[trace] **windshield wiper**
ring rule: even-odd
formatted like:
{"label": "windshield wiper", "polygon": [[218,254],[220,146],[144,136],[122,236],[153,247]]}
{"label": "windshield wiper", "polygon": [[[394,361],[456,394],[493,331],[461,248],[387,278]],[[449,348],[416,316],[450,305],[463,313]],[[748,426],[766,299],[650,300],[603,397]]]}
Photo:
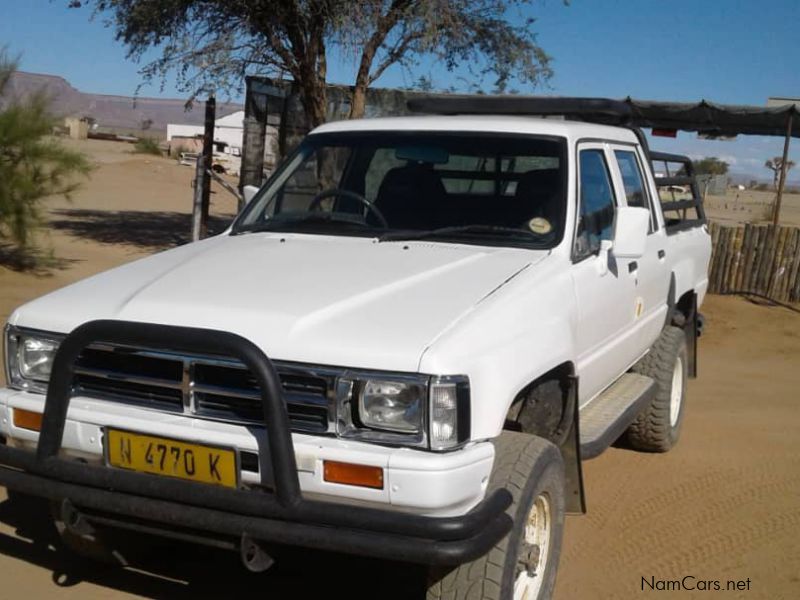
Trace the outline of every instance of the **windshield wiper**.
{"label": "windshield wiper", "polygon": [[529,230],[489,225],[472,224],[474,225],[456,226],[445,227],[429,230],[416,231],[410,230],[388,232],[378,237],[378,242],[391,241],[401,241],[416,240],[437,237],[443,237],[465,233],[468,234],[474,233],[479,234],[522,234],[528,237],[540,238],[540,236]]}
{"label": "windshield wiper", "polygon": [[341,216],[339,213],[331,212],[313,212],[309,213],[301,213],[288,216],[281,216],[273,217],[267,220],[239,230],[233,233],[237,234],[254,233],[274,230],[289,225],[315,224],[330,223],[356,225],[364,227],[370,227],[370,225],[360,220]]}

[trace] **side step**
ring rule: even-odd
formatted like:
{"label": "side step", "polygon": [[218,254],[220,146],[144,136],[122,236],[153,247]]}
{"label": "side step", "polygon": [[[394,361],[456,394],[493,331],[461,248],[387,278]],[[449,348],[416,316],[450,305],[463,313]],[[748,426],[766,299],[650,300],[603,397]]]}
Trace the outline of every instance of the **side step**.
{"label": "side step", "polygon": [[579,426],[582,460],[596,457],[617,440],[652,399],[656,392],[656,382],[650,377],[633,373],[626,373],[579,412]]}

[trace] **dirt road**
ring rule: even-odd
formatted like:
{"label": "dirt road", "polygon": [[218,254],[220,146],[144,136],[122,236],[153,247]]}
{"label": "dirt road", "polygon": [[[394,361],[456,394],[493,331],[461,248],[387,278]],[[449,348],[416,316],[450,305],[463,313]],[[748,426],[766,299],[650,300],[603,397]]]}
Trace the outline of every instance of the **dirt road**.
{"label": "dirt road", "polygon": [[[650,455],[614,448],[584,466],[589,514],[568,519],[556,594],[557,600],[604,598],[699,598],[796,599],[800,593],[800,315],[783,308],[757,305],[739,298],[710,297],[706,304],[707,332],[701,342],[699,379],[690,383],[687,415],[680,445],[667,455]],[[410,598],[420,575],[415,569],[307,552],[285,557],[271,572],[255,576],[244,572],[233,554],[174,544],[150,546],[131,570],[110,569],[70,557],[61,550],[36,506],[19,506],[0,501],[0,598],[115,598],[132,597],[181,598],[234,597],[254,594],[271,598],[328,597],[333,585],[359,598]],[[17,272],[0,265],[0,320],[4,320],[15,306],[52,289],[177,242],[188,228],[191,169],[178,167],[172,161],[130,156],[125,148],[89,147],[101,164],[71,205],[59,200],[51,202],[49,242],[58,260],[48,274]],[[687,577],[686,583],[700,589],[703,580],[740,582],[750,590],[723,592],[650,590],[643,578],[658,589],[659,582]],[[216,214],[230,214],[234,203],[220,190],[213,198]]]}

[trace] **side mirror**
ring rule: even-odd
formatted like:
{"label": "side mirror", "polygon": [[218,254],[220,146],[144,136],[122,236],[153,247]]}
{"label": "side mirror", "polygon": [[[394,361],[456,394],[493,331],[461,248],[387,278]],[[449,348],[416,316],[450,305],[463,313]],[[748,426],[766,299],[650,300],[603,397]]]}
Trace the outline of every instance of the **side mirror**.
{"label": "side mirror", "polygon": [[250,185],[245,185],[242,190],[243,194],[243,197],[245,205],[249,203],[259,190],[260,188],[256,186]]}
{"label": "side mirror", "polygon": [[644,255],[650,222],[650,213],[648,209],[639,207],[618,207],[615,218],[613,240],[613,252],[616,257],[636,259]]}

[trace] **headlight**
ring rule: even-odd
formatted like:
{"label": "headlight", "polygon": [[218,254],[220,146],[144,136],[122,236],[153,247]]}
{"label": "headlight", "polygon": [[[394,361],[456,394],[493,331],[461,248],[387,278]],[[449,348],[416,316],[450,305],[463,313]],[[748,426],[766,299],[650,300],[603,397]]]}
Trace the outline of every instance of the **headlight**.
{"label": "headlight", "polygon": [[40,392],[46,392],[47,383],[50,377],[54,358],[63,337],[57,334],[23,330],[8,326],[6,334],[6,367],[9,386],[19,389],[27,389]]}
{"label": "headlight", "polygon": [[462,376],[446,377],[433,377],[426,375],[358,372],[348,371],[337,379],[337,432],[339,436],[363,441],[424,448],[439,451],[450,450],[459,447],[470,438],[470,396],[468,379]]}
{"label": "headlight", "polygon": [[426,394],[426,388],[423,384],[375,379],[368,379],[364,383],[359,393],[359,416],[363,425],[367,427],[382,430],[407,433],[417,433],[422,431],[423,425],[424,401]]}
{"label": "headlight", "polygon": [[32,338],[23,338],[18,347],[18,364],[20,373],[24,378],[39,381],[48,381],[51,372],[53,360],[58,347],[57,343],[51,340]]}

